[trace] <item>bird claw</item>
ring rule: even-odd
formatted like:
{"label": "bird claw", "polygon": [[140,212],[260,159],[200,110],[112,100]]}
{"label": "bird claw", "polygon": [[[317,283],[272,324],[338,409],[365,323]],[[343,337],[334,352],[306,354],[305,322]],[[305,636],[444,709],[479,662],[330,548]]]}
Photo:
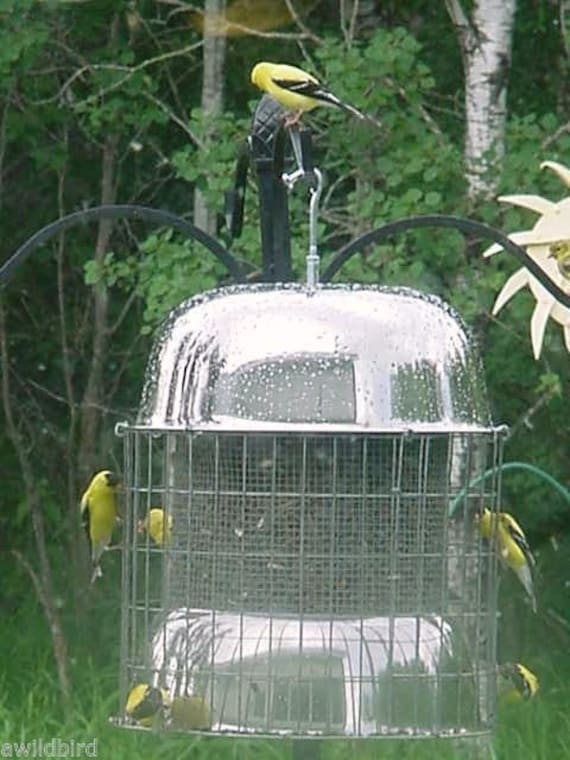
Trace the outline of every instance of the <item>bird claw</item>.
{"label": "bird claw", "polygon": [[302,115],[302,111],[301,110],[291,113],[287,113],[284,118],[283,125],[285,128],[290,129],[297,126],[300,120]]}

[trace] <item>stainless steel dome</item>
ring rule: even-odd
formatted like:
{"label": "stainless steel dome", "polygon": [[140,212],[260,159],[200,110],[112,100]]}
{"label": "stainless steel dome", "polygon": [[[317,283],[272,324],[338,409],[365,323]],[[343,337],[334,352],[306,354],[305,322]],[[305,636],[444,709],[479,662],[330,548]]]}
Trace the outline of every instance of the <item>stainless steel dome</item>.
{"label": "stainless steel dome", "polygon": [[457,314],[440,299],[409,289],[366,286],[320,286],[314,290],[301,285],[265,285],[224,288],[182,303],[163,325],[148,364],[138,425],[161,429],[219,429],[252,430],[271,427],[374,431],[475,431],[489,427],[490,422],[479,359]]}

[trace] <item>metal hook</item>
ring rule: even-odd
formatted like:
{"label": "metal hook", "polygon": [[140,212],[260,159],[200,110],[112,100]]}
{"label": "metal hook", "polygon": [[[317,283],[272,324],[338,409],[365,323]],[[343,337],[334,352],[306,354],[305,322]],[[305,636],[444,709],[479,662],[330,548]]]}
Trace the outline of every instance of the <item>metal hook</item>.
{"label": "metal hook", "polygon": [[319,259],[317,247],[317,234],[319,203],[323,185],[323,176],[319,169],[313,166],[310,134],[308,130],[301,132],[296,128],[290,129],[289,134],[297,167],[293,172],[282,174],[282,180],[290,192],[299,179],[303,179],[309,185],[310,191],[309,216],[309,250],[306,260],[307,284],[310,289],[314,289],[318,285],[319,277]]}
{"label": "metal hook", "polygon": [[289,136],[293,151],[297,168],[292,173],[282,173],[282,180],[290,191],[299,179],[303,179],[310,185],[314,185],[315,181],[314,170],[312,158],[312,148],[310,130],[299,130],[297,127],[289,129]]}
{"label": "metal hook", "polygon": [[317,242],[317,234],[318,220],[319,202],[323,186],[323,176],[319,169],[314,168],[313,173],[316,179],[316,185],[311,187],[310,191],[311,195],[309,209],[309,252],[306,260],[307,270],[307,285],[311,288],[315,288],[319,280],[319,261]]}

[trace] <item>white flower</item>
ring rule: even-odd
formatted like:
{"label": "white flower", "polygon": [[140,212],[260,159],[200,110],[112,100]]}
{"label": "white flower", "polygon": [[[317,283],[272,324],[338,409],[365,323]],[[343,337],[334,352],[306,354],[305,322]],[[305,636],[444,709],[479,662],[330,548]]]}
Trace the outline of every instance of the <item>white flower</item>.
{"label": "white flower", "polygon": [[[537,195],[509,195],[499,197],[499,201],[530,209],[541,215],[532,229],[513,233],[508,236],[512,241],[525,248],[528,253],[558,287],[570,294],[570,279],[565,277],[554,256],[551,247],[558,243],[570,241],[570,196],[556,203]],[[537,302],[530,324],[531,338],[535,359],[540,357],[546,325],[550,317],[563,326],[566,347],[570,353],[570,309],[560,304],[538,281],[526,268],[520,268],[507,281],[500,292],[493,307],[494,315],[521,289],[528,285]],[[541,164],[541,168],[547,168],[555,172],[565,186],[570,188],[570,169],[554,161],[546,161]],[[482,255],[488,257],[502,250],[500,244],[493,244]]]}

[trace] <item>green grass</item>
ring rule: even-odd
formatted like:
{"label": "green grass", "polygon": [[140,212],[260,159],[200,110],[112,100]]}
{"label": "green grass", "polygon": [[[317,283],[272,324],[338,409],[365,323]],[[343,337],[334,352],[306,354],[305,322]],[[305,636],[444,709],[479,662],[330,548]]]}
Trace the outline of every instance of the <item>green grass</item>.
{"label": "green grass", "polygon": [[[87,642],[85,632],[76,632],[71,641],[71,674],[74,685],[74,706],[68,714],[63,713],[53,662],[50,640],[45,621],[26,585],[11,588],[0,634],[0,644],[5,655],[0,676],[0,752],[4,742],[20,742],[59,737],[63,740],[98,741],[98,757],[104,760],[131,760],[138,757],[188,760],[288,760],[292,757],[290,745],[285,741],[208,738],[162,735],[116,728],[107,720],[118,710],[118,627],[116,617],[116,601],[102,595],[94,600],[95,635]],[[533,702],[510,706],[501,710],[494,744],[497,760],[570,760],[570,639],[564,631],[551,630],[540,615],[534,616],[506,586],[500,625],[501,660],[517,659],[527,664],[539,675],[541,686],[539,695]],[[322,760],[368,760],[374,758],[401,760],[443,760],[467,757],[447,742],[429,742],[412,740],[405,742],[378,741],[374,742],[331,741],[323,743]],[[10,603],[15,594],[20,598],[17,604]]]}
{"label": "green grass", "polygon": [[[82,697],[70,714],[62,715],[57,686],[51,673],[43,669],[20,674],[26,685],[16,701],[1,683],[0,718],[0,742],[21,742],[43,737],[44,741],[56,736],[64,740],[87,741],[98,740],[98,757],[120,760],[130,760],[135,757],[159,758],[245,760],[286,760],[292,756],[287,742],[258,740],[180,737],[172,737],[148,732],[119,729],[109,723],[107,718],[117,710],[116,676],[110,669],[97,672],[87,666],[81,690]],[[495,744],[498,760],[546,760],[570,758],[570,700],[561,682],[558,689],[546,690],[532,703],[512,706],[501,713]],[[407,742],[326,742],[322,754],[323,760],[342,760],[355,757],[364,760],[379,757],[396,760],[463,757],[446,742],[428,743],[415,740]]]}
{"label": "green grass", "polygon": [[[57,685],[52,673],[45,666],[45,657],[39,656],[39,669],[13,674],[18,662],[11,660],[11,675],[23,680],[16,700],[12,691],[0,683],[0,742],[21,742],[43,737],[44,741],[56,735],[64,740],[87,741],[98,740],[98,758],[129,760],[136,757],[223,760],[287,760],[293,755],[287,742],[258,740],[181,737],[154,734],[150,732],[119,729],[110,724],[107,718],[117,710],[116,674],[113,668],[95,669],[92,665],[86,664],[76,707],[67,716],[62,713]],[[570,758],[570,698],[559,676],[552,668],[547,678],[542,670],[542,693],[534,702],[510,707],[502,710],[495,742],[497,758],[501,760],[546,760]],[[464,757],[446,742],[427,742],[414,740],[407,742],[328,742],[323,745],[322,760],[368,759],[380,757],[407,760]]]}

